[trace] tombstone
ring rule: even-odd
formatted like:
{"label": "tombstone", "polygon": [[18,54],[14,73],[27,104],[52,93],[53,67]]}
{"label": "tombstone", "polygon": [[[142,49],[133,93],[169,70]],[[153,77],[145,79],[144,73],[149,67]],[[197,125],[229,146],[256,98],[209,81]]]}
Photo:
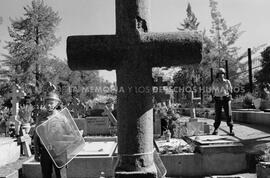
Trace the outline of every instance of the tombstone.
{"label": "tombstone", "polygon": [[106,116],[90,116],[92,117],[87,117],[85,118],[87,126],[87,134],[85,135],[109,135],[110,133],[110,122],[108,117]]}
{"label": "tombstone", "polygon": [[163,102],[167,102],[166,103],[170,101],[170,94],[168,94],[167,95],[166,90],[163,89],[164,86],[168,86],[168,82],[163,82],[163,78],[162,77],[158,77],[156,83],[154,80],[153,83],[153,92],[154,98],[157,103]]}
{"label": "tombstone", "polygon": [[115,173],[115,177],[119,178],[124,177],[156,177],[157,171],[154,163],[153,132],[152,79],[152,67],[170,66],[184,64],[200,63],[201,57],[201,49],[202,47],[201,38],[198,34],[190,32],[155,33],[149,32],[150,24],[150,0],[138,0],[134,1],[120,0],[116,0],[116,35],[77,36],[70,36],[67,40],[67,54],[69,67],[73,70],[99,70],[104,69],[109,70],[116,69],[118,94],[117,92],[118,105],[117,109],[118,125],[118,151],[119,163],[116,167]]}
{"label": "tombstone", "polygon": [[19,102],[20,98],[22,98],[27,95],[26,94],[18,84],[15,84],[12,89],[12,93],[11,93],[7,96],[11,96],[12,98],[12,115],[10,119],[8,120],[7,129],[8,132],[9,128],[9,124],[13,122],[15,126],[16,135],[19,135],[20,124],[21,124],[19,120],[18,121],[19,106]]}

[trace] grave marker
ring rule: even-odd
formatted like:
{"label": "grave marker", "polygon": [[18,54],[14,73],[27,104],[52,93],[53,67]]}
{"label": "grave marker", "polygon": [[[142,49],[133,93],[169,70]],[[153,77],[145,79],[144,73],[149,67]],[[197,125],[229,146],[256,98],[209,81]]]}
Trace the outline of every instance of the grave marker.
{"label": "grave marker", "polygon": [[18,139],[18,143],[21,144],[22,150],[22,152],[25,156],[30,157],[32,156],[31,151],[29,146],[31,143],[31,138],[26,132],[23,128],[22,131],[22,137],[21,135]]}
{"label": "grave marker", "polygon": [[87,129],[87,135],[106,135],[110,134],[110,124],[108,116],[102,117],[94,116],[96,117],[86,117]]}
{"label": "grave marker", "polygon": [[19,108],[19,102],[20,98],[22,98],[27,95],[26,94],[18,84],[15,84],[12,89],[12,93],[11,93],[7,96],[11,96],[12,98],[12,115],[10,119],[8,121],[7,128],[6,132],[8,132],[10,123],[14,122],[13,123],[15,124],[16,135],[20,134],[19,133],[20,125],[21,124],[19,120],[16,118],[18,118]]}
{"label": "grave marker", "polygon": [[184,64],[200,63],[201,57],[201,46],[202,48],[201,38],[198,34],[189,32],[161,33],[156,33],[148,32],[150,27],[150,0],[138,0],[134,1],[120,0],[116,0],[116,35],[77,36],[70,36],[67,40],[67,54],[69,67],[73,70],[85,70],[116,69],[118,94],[117,96],[118,102],[117,112],[118,120],[118,148],[119,163],[116,169],[115,177],[133,177],[137,176],[146,177],[156,177],[157,170],[154,164],[153,131],[152,80],[152,67],[170,66]]}

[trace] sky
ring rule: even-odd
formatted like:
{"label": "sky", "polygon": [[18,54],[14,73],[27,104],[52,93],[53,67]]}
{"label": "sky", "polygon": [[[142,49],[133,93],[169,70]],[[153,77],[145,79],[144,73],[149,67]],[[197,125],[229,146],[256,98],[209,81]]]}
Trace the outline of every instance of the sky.
{"label": "sky", "polygon": [[[115,34],[115,4],[114,0],[43,0],[47,5],[52,7],[54,11],[57,11],[62,20],[56,31],[56,35],[61,38],[61,42],[51,53],[63,59],[66,59],[66,40],[69,35],[86,35],[109,34]],[[245,32],[236,43],[236,46],[240,47],[242,52],[250,48],[263,44],[269,44],[270,40],[270,22],[269,24],[270,13],[269,9],[270,5],[270,0],[217,0],[218,4],[218,9],[226,21],[229,27],[238,23],[242,23],[240,30]],[[186,8],[189,1],[191,5],[192,10],[200,23],[199,30],[206,29],[207,32],[211,27],[211,20],[209,4],[209,0],[151,0],[151,22],[150,31],[157,32],[169,32],[176,31],[186,16]],[[0,0],[0,17],[2,17],[2,23],[0,26],[0,53],[8,54],[7,52],[3,47],[6,41],[10,40],[7,29],[10,24],[9,18],[15,19],[18,18],[23,17],[24,11],[23,7],[30,4],[32,0]],[[116,81],[115,72],[100,71],[100,75],[106,80],[112,81]]]}

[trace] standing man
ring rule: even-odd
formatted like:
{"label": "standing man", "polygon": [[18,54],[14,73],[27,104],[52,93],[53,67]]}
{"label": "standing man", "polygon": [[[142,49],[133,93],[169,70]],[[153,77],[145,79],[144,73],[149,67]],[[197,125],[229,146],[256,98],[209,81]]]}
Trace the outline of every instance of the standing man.
{"label": "standing man", "polygon": [[[34,137],[35,153],[35,159],[36,161],[40,161],[42,172],[42,178],[51,178],[52,176],[53,166],[54,168],[56,177],[59,178],[65,178],[67,177],[66,170],[67,172],[66,167],[61,168],[57,168],[50,156],[45,147],[41,142],[39,136],[35,133]],[[60,101],[59,97],[58,96],[55,92],[51,92],[46,95],[45,102],[45,110],[41,110],[37,118],[36,125],[36,127],[48,120],[48,117],[58,112],[56,109]],[[56,128],[52,128],[49,133],[54,131],[52,130]],[[59,126],[58,130],[62,129]]]}
{"label": "standing man", "polygon": [[214,129],[213,135],[217,135],[218,133],[218,129],[220,125],[221,121],[221,119],[222,107],[224,110],[227,121],[227,124],[230,129],[229,135],[234,136],[233,127],[233,123],[231,111],[231,103],[230,105],[231,100],[232,88],[231,82],[227,79],[225,79],[225,69],[223,68],[219,68],[217,74],[216,78],[212,84],[212,90],[215,103],[215,121],[214,125],[215,131]]}

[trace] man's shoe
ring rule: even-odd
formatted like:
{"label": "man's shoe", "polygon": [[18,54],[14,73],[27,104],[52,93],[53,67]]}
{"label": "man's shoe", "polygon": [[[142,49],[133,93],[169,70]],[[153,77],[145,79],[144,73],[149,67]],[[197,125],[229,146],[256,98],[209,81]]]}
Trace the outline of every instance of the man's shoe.
{"label": "man's shoe", "polygon": [[214,130],[212,134],[213,135],[218,135],[218,131],[216,130]]}

